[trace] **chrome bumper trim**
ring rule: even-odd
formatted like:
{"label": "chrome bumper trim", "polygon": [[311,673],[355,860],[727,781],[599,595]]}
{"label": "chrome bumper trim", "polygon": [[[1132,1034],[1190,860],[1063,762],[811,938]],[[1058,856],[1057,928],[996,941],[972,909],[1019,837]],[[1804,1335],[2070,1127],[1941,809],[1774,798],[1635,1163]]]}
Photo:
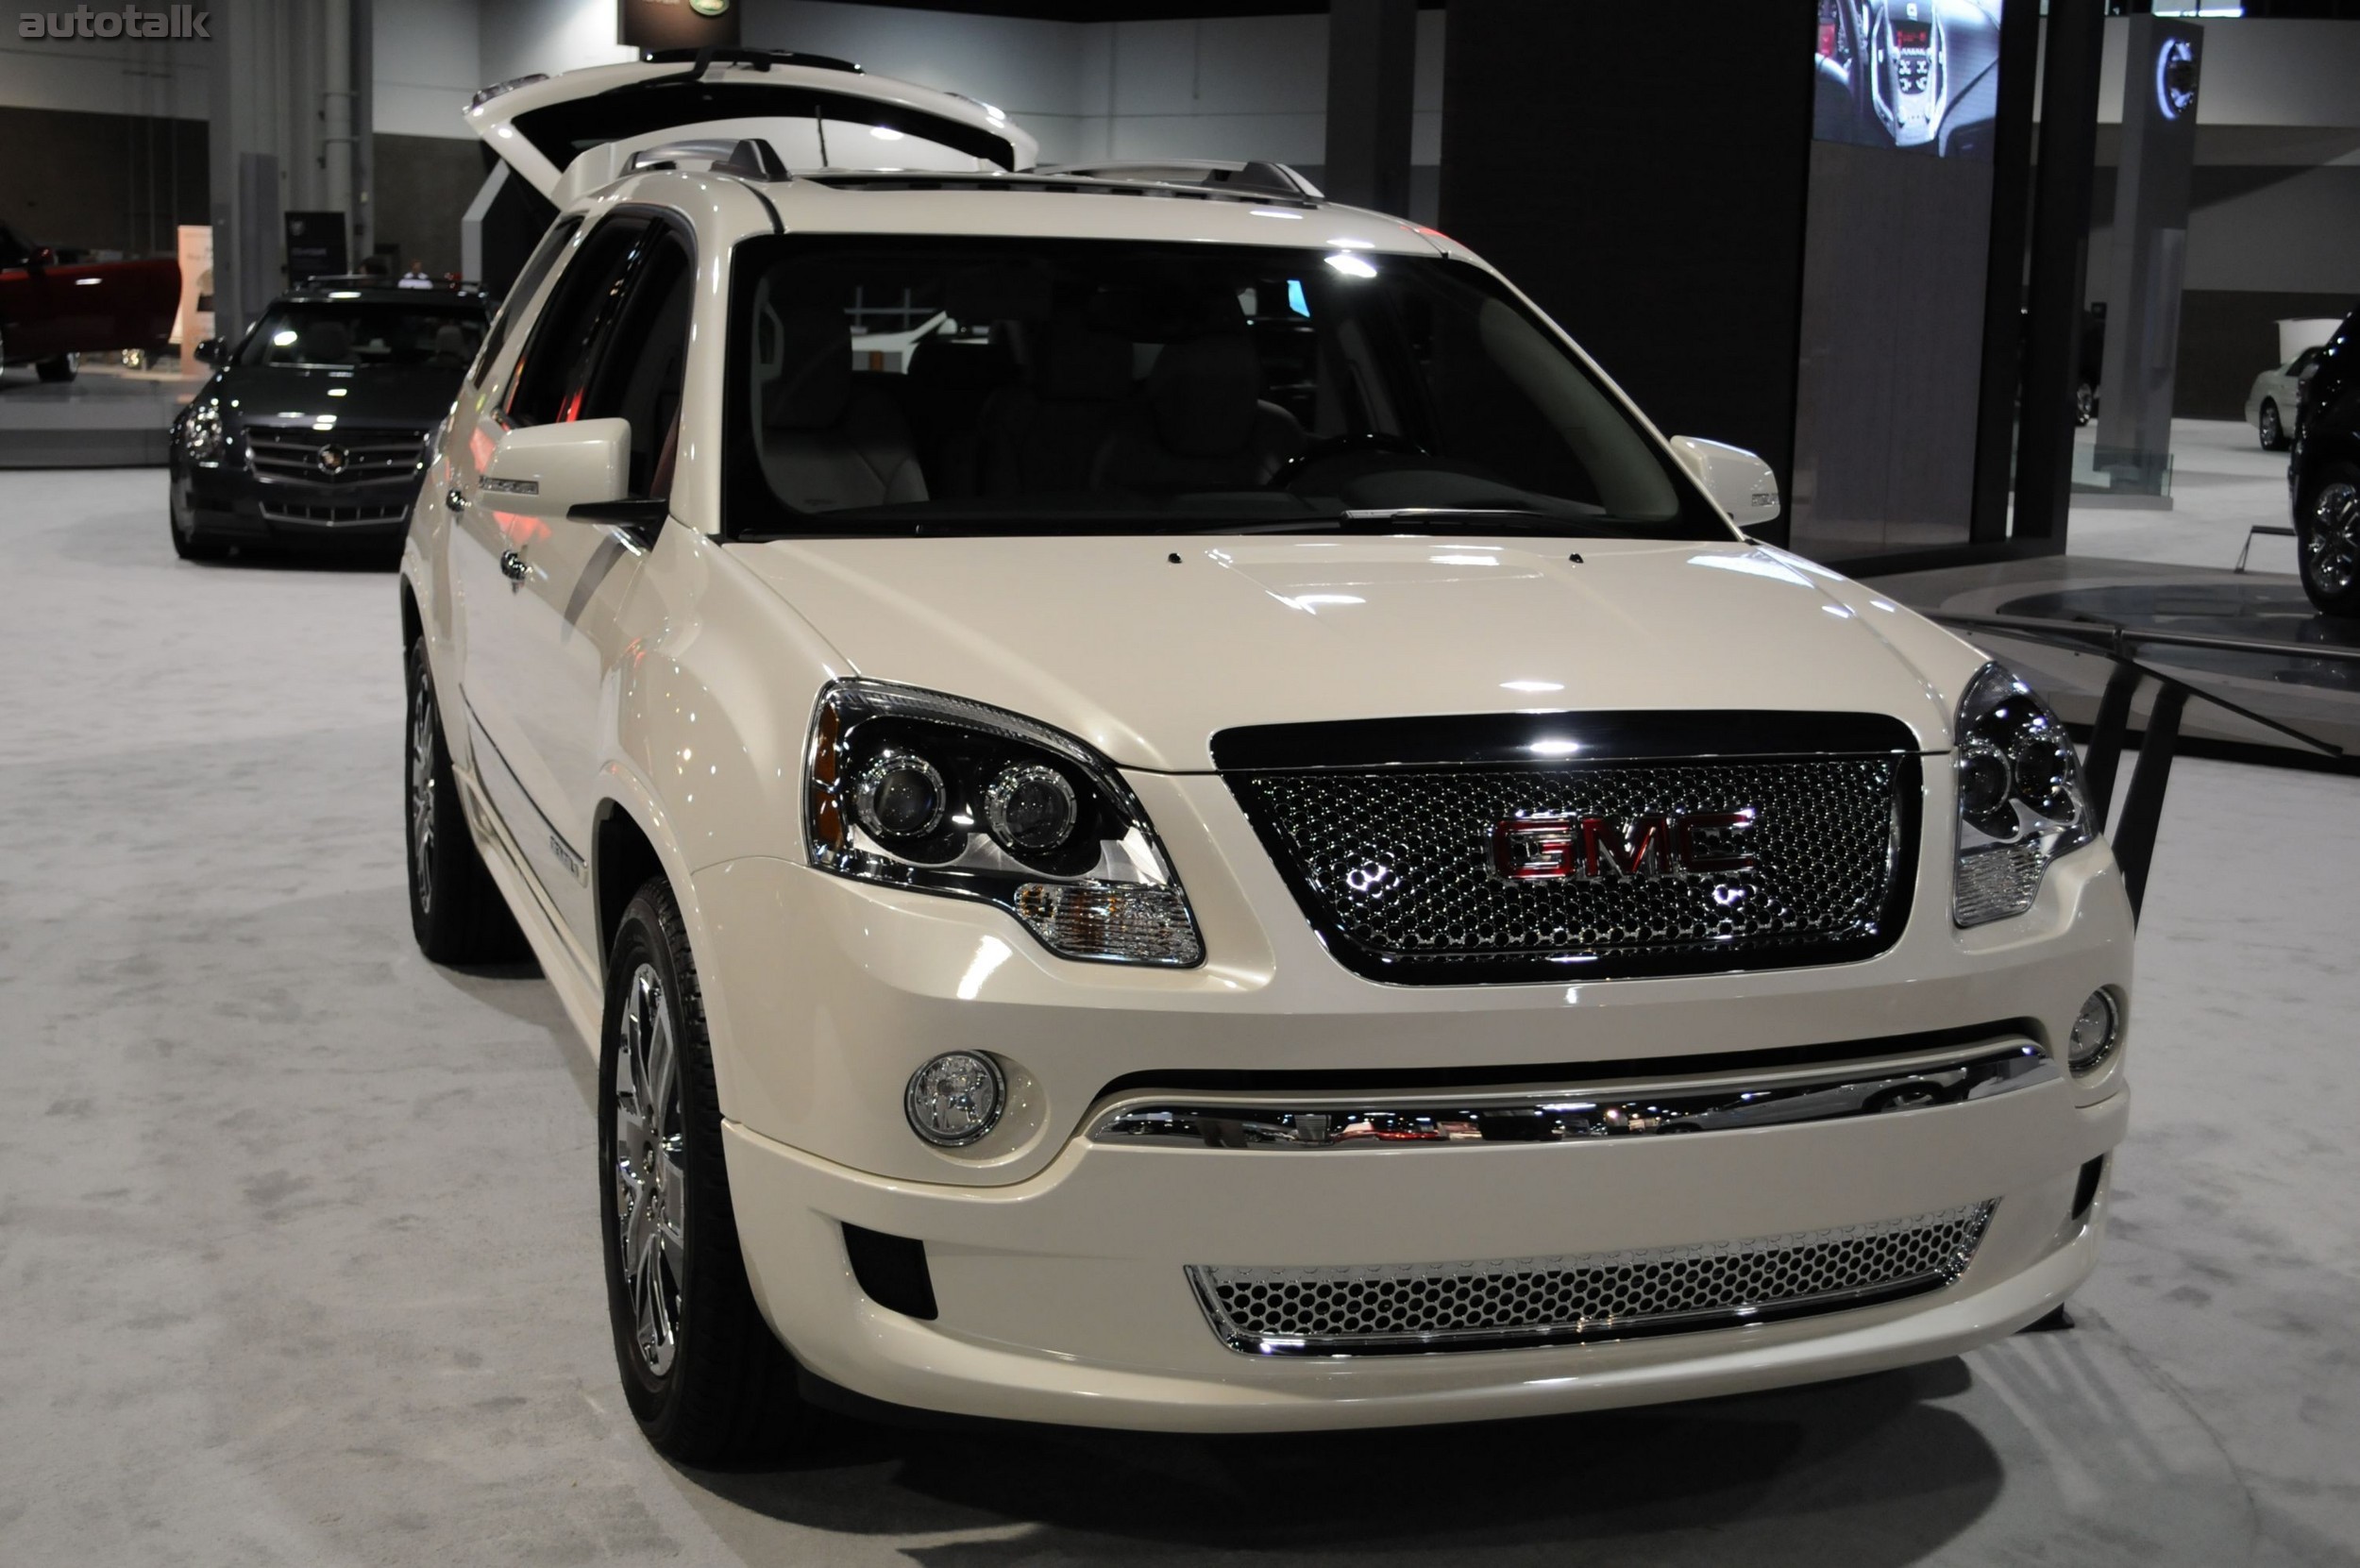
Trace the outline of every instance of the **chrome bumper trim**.
{"label": "chrome bumper trim", "polygon": [[1948,1105],[2031,1087],[2064,1076],[2040,1045],[2019,1037],[1984,1042],[1968,1052],[1820,1067],[1776,1074],[1728,1075],[1653,1083],[1580,1086],[1440,1096],[1436,1094],[1178,1099],[1150,1092],[1128,1096],[1102,1108],[1087,1123],[1086,1137],[1095,1143],[1146,1147],[1291,1151],[1386,1147],[1436,1148],[1718,1132],[1838,1120]]}

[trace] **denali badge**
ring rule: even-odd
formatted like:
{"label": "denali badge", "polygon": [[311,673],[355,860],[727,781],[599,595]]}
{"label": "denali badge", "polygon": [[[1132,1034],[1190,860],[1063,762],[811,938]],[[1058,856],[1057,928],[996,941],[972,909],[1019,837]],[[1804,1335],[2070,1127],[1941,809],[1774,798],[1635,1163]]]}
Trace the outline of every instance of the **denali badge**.
{"label": "denali badge", "polygon": [[1754,868],[1760,860],[1737,848],[1736,835],[1752,828],[1758,817],[1752,806],[1730,811],[1644,816],[1634,818],[1549,816],[1519,817],[1496,821],[1491,835],[1495,872],[1511,881],[1595,880],[1607,877],[1660,878],[1678,872],[1725,873]]}

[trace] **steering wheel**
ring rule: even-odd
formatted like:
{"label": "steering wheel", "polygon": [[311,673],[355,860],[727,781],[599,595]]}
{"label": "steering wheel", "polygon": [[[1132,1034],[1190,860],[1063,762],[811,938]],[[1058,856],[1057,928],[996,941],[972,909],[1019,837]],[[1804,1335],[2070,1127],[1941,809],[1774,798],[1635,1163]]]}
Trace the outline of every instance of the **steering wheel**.
{"label": "steering wheel", "polygon": [[1313,440],[1301,453],[1285,463],[1266,483],[1266,489],[1286,490],[1306,470],[1342,456],[1385,452],[1418,456],[1429,455],[1425,447],[1408,437],[1385,431],[1359,431]]}

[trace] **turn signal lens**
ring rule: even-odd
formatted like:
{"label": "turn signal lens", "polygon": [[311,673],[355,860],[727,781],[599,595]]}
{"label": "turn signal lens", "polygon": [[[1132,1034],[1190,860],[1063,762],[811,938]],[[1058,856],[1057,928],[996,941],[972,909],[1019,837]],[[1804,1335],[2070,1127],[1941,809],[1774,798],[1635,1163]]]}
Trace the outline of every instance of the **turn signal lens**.
{"label": "turn signal lens", "polygon": [[905,1111],[912,1129],[924,1140],[938,1147],[956,1147],[973,1143],[988,1134],[1002,1117],[1006,1098],[1004,1079],[997,1064],[986,1054],[956,1051],[933,1057],[912,1075],[905,1091]]}

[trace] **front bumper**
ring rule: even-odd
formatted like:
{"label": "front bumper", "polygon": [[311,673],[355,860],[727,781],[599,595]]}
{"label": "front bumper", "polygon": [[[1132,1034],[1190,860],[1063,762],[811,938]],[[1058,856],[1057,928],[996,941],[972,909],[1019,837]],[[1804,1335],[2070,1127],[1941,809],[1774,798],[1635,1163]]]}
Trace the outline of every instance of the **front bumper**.
{"label": "front bumper", "polygon": [[[1283,1430],[1490,1419],[1715,1395],[1864,1373],[1955,1354],[2021,1327],[2062,1301],[2093,1269],[2107,1200],[2073,1217],[2079,1168],[2117,1142],[2128,1113],[2127,1090],[2085,1108],[2062,1082],[1998,1101],[1883,1116],[1870,1121],[1656,1140],[1476,1151],[1381,1150],[1324,1155],[1109,1149],[1077,1142],[1042,1176],[1005,1189],[930,1188],[861,1176],[729,1123],[725,1140],[739,1229],[755,1291],[773,1325],[807,1368],[838,1386],[894,1404],[976,1416],[1161,1430]],[[1239,1355],[1214,1335],[1183,1273],[1188,1263],[1358,1264],[1607,1251],[1858,1222],[1994,1198],[1999,1203],[1972,1264],[1953,1286],[1908,1300],[1781,1322],[1621,1341],[1406,1356],[1283,1358]],[[841,1222],[925,1239],[940,1317],[922,1323],[868,1300],[846,1261]]]}
{"label": "front bumper", "polygon": [[261,545],[378,545],[400,539],[406,531],[424,475],[341,483],[315,483],[260,478],[238,464],[192,464],[176,452],[171,464],[171,503],[176,526],[212,542]]}

